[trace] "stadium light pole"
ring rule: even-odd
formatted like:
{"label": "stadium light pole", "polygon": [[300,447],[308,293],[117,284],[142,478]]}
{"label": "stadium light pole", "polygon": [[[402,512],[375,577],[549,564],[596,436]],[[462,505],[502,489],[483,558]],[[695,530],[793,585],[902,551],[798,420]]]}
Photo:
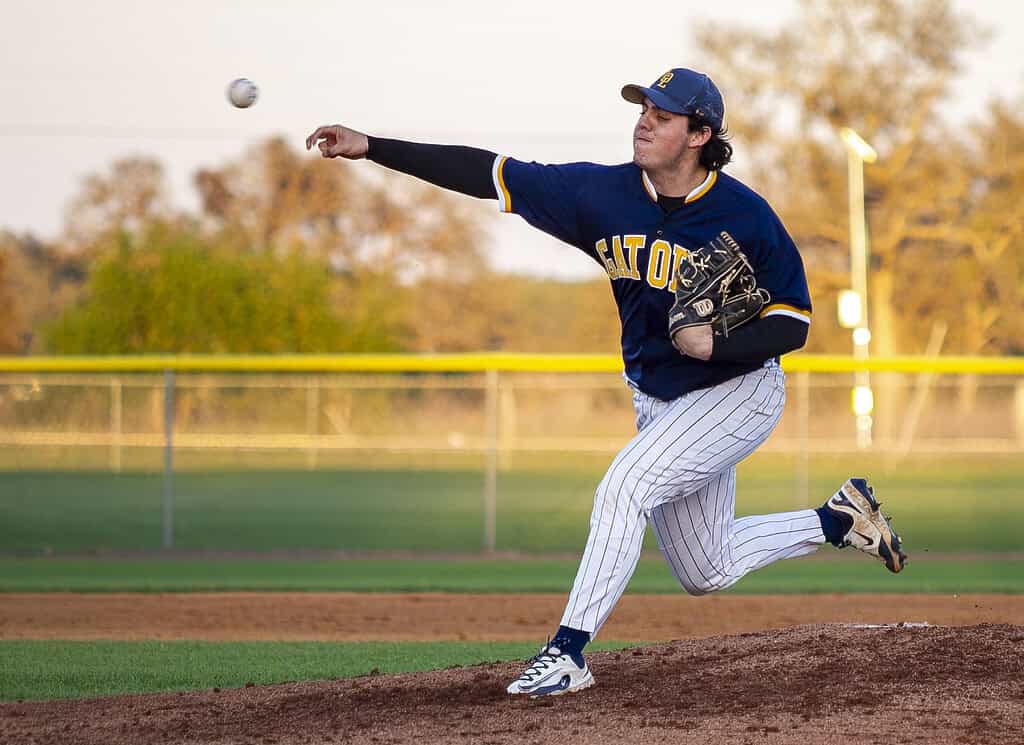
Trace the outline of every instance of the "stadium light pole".
{"label": "stadium light pole", "polygon": [[[853,351],[855,360],[867,360],[869,356],[870,329],[868,321],[867,286],[868,258],[867,230],[864,188],[864,163],[874,163],[877,159],[877,154],[873,147],[851,128],[842,128],[839,133],[847,151],[848,167],[851,272],[852,293],[857,299],[855,305],[847,302],[846,315],[844,319],[841,296],[840,320],[843,325],[852,328]],[[869,374],[866,370],[855,372],[855,384],[852,394],[852,408],[856,418],[857,446],[862,449],[871,446],[873,399]],[[852,312],[851,305],[859,306],[856,313]]]}

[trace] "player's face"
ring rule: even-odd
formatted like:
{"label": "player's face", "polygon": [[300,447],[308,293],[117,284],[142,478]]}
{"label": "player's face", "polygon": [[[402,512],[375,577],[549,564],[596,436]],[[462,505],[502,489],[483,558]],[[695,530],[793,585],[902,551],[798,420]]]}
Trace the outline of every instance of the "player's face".
{"label": "player's face", "polygon": [[677,168],[690,150],[691,133],[688,132],[688,117],[659,109],[650,100],[645,98],[640,115],[633,132],[634,161],[639,167],[652,171]]}

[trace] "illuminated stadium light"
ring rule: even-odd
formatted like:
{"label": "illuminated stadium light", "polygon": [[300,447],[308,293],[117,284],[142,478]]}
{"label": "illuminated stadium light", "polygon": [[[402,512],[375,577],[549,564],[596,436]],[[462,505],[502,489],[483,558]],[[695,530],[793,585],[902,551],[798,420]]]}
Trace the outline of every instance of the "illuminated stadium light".
{"label": "illuminated stadium light", "polygon": [[862,318],[862,305],[859,293],[851,289],[845,289],[840,292],[838,298],[838,316],[840,325],[844,328],[855,328],[861,324]]}
{"label": "illuminated stadium light", "polygon": [[877,159],[877,154],[873,147],[869,144],[856,132],[850,128],[842,128],[840,131],[840,136],[844,142],[863,162],[870,163],[874,163]]}
{"label": "illuminated stadium light", "polygon": [[856,346],[865,346],[871,341],[871,333],[869,329],[865,327],[859,327],[853,330],[853,341]]}
{"label": "illuminated stadium light", "polygon": [[873,394],[872,389],[868,386],[854,386],[852,393],[852,407],[853,413],[859,417],[871,415],[873,409]]}

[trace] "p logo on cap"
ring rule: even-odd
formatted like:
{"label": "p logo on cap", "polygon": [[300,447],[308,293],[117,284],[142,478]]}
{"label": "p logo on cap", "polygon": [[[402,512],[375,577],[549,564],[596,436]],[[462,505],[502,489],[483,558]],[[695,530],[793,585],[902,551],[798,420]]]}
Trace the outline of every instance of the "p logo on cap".
{"label": "p logo on cap", "polygon": [[657,83],[657,87],[664,89],[674,76],[674,72],[667,72],[661,77]]}

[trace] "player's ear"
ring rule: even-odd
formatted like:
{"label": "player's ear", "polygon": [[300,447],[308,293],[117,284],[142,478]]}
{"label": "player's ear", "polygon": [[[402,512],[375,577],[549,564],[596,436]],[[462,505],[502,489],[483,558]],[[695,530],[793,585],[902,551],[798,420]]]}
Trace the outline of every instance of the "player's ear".
{"label": "player's ear", "polygon": [[712,132],[710,127],[706,125],[697,130],[689,132],[690,145],[693,147],[703,147],[712,137]]}

